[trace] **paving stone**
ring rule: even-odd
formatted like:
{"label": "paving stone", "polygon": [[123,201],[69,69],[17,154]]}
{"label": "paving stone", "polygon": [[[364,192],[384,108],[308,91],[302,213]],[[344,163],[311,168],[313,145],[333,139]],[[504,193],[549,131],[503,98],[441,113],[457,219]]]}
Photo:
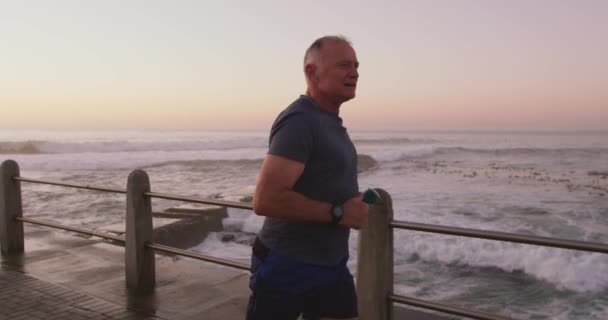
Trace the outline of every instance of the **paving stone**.
{"label": "paving stone", "polygon": [[53,283],[47,282],[25,274],[2,267],[0,271],[0,309],[0,320],[36,320],[40,319],[51,320],[59,319],[72,320],[93,320],[143,319],[162,319],[149,314],[129,310],[124,306],[97,298]]}

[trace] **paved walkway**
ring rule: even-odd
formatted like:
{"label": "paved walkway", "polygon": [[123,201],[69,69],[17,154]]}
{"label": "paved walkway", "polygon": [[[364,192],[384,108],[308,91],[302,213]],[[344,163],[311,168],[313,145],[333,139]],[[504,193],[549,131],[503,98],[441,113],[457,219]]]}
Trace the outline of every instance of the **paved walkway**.
{"label": "paved walkway", "polygon": [[76,320],[129,319],[161,319],[154,316],[129,310],[123,306],[100,299],[92,296],[15,271],[8,270],[2,267],[0,271],[0,319],[13,320],[40,320],[44,319],[49,320],[57,319]]}
{"label": "paved walkway", "polygon": [[22,255],[0,255],[0,320],[45,319],[157,319],[183,320],[206,319],[243,320],[249,293],[247,285],[250,274],[241,270],[194,261],[184,258],[156,255],[156,286],[153,292],[143,295],[131,295],[126,288],[124,277],[124,248],[95,238],[82,237],[37,226],[25,225],[25,249]]}
{"label": "paved walkway", "polygon": [[[241,270],[184,259],[160,255],[156,255],[156,287],[153,293],[142,296],[132,296],[127,292],[124,279],[124,248],[96,239],[91,239],[55,232],[46,228],[26,225],[25,254],[17,256],[0,256],[0,320],[19,320],[64,319],[68,320],[107,319],[134,319],[182,320],[205,319],[244,320],[249,293],[248,285],[249,273]],[[394,319],[447,320],[430,314],[403,308],[394,308]]]}

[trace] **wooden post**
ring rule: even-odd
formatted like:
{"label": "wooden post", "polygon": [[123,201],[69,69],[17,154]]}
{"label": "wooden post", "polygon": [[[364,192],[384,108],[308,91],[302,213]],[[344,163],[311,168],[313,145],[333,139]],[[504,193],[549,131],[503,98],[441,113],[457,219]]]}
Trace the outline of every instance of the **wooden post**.
{"label": "wooden post", "polygon": [[130,173],[127,186],[126,225],[125,262],[126,279],[127,287],[132,293],[139,294],[144,294],[153,291],[155,284],[155,257],[154,250],[146,247],[146,244],[153,241],[152,215],[151,212],[151,199],[143,194],[150,191],[150,184],[148,176],[146,172],[142,170],[136,170]]}
{"label": "wooden post", "polygon": [[359,232],[359,241],[357,271],[357,289],[359,308],[359,318],[369,320],[383,320],[392,319],[392,303],[389,302],[388,297],[393,291],[393,231],[389,224],[393,217],[392,201],[389,194],[384,190],[376,189],[382,199],[377,204],[370,208],[368,225]]}
{"label": "wooden post", "polygon": [[2,255],[22,254],[24,250],[24,231],[22,222],[15,219],[22,216],[22,202],[20,181],[13,179],[20,175],[19,165],[13,160],[5,160],[0,167],[0,246]]}

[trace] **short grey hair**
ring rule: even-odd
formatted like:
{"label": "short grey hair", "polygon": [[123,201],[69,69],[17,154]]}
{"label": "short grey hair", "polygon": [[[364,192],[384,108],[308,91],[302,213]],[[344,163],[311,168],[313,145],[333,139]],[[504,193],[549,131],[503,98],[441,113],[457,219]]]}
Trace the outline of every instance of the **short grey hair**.
{"label": "short grey hair", "polygon": [[304,60],[304,67],[308,63],[310,63],[317,58],[324,44],[328,42],[332,42],[345,43],[352,46],[351,41],[346,37],[342,35],[331,35],[327,36],[324,36],[315,40],[308,48],[305,53]]}

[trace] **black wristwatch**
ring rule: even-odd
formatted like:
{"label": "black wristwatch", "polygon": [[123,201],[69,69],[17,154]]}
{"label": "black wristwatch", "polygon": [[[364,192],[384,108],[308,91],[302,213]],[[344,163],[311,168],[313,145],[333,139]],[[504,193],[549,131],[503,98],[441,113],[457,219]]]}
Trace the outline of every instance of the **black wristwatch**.
{"label": "black wristwatch", "polygon": [[343,205],[334,205],[336,204],[332,205],[330,211],[332,219],[331,224],[335,226],[337,226],[341,219],[342,219],[344,212],[344,210]]}

